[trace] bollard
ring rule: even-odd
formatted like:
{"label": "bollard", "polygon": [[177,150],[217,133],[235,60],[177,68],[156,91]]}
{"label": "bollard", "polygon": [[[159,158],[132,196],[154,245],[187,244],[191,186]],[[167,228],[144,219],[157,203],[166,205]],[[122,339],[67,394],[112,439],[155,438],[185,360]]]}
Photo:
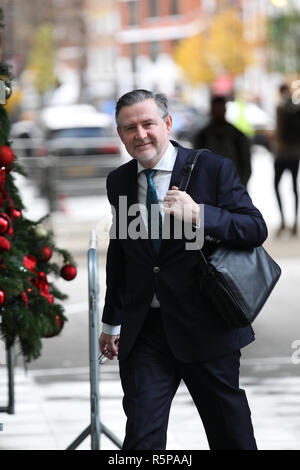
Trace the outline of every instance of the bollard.
{"label": "bollard", "polygon": [[98,323],[98,296],[99,292],[98,275],[98,266],[96,246],[96,233],[93,229],[91,233],[90,247],[88,251],[88,276],[89,298],[89,349],[90,387],[90,414],[91,422],[89,426],[68,446],[66,450],[75,450],[89,434],[91,437],[91,450],[100,450],[100,437],[102,432],[107,437],[120,449],[122,448],[122,443],[100,420],[99,391],[99,351],[98,338],[99,334]]}
{"label": "bollard", "polygon": [[89,346],[90,368],[90,390],[91,412],[91,450],[99,450],[100,446],[100,424],[99,401],[99,369],[98,360],[99,354],[98,339],[99,335],[98,322],[98,268],[96,246],[96,232],[93,230],[91,234],[90,248],[88,252],[88,271],[89,293]]}
{"label": "bollard", "polygon": [[7,406],[1,406],[0,408],[0,412],[4,412],[9,414],[13,414],[15,413],[15,409],[14,376],[14,346],[12,345],[6,348],[7,371],[8,377],[8,402]]}

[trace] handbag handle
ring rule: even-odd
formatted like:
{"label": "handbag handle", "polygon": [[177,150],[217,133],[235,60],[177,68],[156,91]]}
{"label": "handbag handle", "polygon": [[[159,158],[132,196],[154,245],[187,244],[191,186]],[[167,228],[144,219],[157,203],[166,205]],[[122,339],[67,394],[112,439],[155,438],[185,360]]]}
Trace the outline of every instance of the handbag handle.
{"label": "handbag handle", "polygon": [[[192,172],[196,164],[199,157],[206,149],[199,149],[194,152],[187,160],[185,166],[183,167],[182,174],[182,178],[179,185],[179,190],[184,191],[186,191],[187,188],[189,183]],[[211,270],[210,272],[209,266],[205,257],[201,249],[199,249],[200,255],[200,263],[201,267],[204,272],[204,274],[211,276]]]}
{"label": "handbag handle", "polygon": [[196,164],[198,159],[201,154],[205,149],[199,149],[201,150],[196,150],[187,160],[183,168],[182,173],[182,178],[179,185],[179,190],[184,191],[186,191],[187,187],[189,183],[190,179],[193,169]]}

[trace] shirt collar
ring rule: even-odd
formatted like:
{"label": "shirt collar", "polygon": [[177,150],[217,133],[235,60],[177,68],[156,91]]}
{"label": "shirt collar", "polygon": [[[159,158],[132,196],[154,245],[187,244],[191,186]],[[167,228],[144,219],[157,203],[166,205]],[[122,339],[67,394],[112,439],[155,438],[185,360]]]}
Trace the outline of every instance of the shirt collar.
{"label": "shirt collar", "polygon": [[[171,142],[169,142],[169,144],[165,152],[161,158],[158,162],[153,168],[153,169],[158,170],[172,172],[176,160],[177,154],[177,148],[173,146]],[[139,175],[145,169],[138,161],[137,165],[137,169]]]}

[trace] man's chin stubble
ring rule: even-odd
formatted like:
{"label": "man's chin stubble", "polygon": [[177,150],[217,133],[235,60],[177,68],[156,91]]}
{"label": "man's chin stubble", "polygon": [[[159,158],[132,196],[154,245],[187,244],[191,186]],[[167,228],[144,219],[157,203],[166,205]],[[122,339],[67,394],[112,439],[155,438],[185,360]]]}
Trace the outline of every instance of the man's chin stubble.
{"label": "man's chin stubble", "polygon": [[157,158],[156,154],[154,154],[147,156],[143,156],[137,155],[135,156],[136,160],[137,160],[142,164],[146,163],[148,164],[152,162],[155,162]]}

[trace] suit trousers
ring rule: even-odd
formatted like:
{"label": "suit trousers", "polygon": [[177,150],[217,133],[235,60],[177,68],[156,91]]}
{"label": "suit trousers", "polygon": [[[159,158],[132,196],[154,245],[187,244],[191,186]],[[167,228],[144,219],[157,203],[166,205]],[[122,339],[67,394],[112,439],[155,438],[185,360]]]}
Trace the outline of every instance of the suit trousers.
{"label": "suit trousers", "polygon": [[187,363],[180,363],[174,356],[169,348],[159,309],[150,309],[136,343],[130,354],[125,360],[119,361],[121,383],[124,392],[123,407],[127,417],[126,432],[122,450],[165,450],[167,439],[167,429],[171,404],[181,380],[185,383],[196,406],[203,423],[208,441],[211,450],[257,450],[256,443],[254,436],[250,410],[244,390],[239,388],[239,376],[240,354],[239,350],[225,356],[203,362]]}

